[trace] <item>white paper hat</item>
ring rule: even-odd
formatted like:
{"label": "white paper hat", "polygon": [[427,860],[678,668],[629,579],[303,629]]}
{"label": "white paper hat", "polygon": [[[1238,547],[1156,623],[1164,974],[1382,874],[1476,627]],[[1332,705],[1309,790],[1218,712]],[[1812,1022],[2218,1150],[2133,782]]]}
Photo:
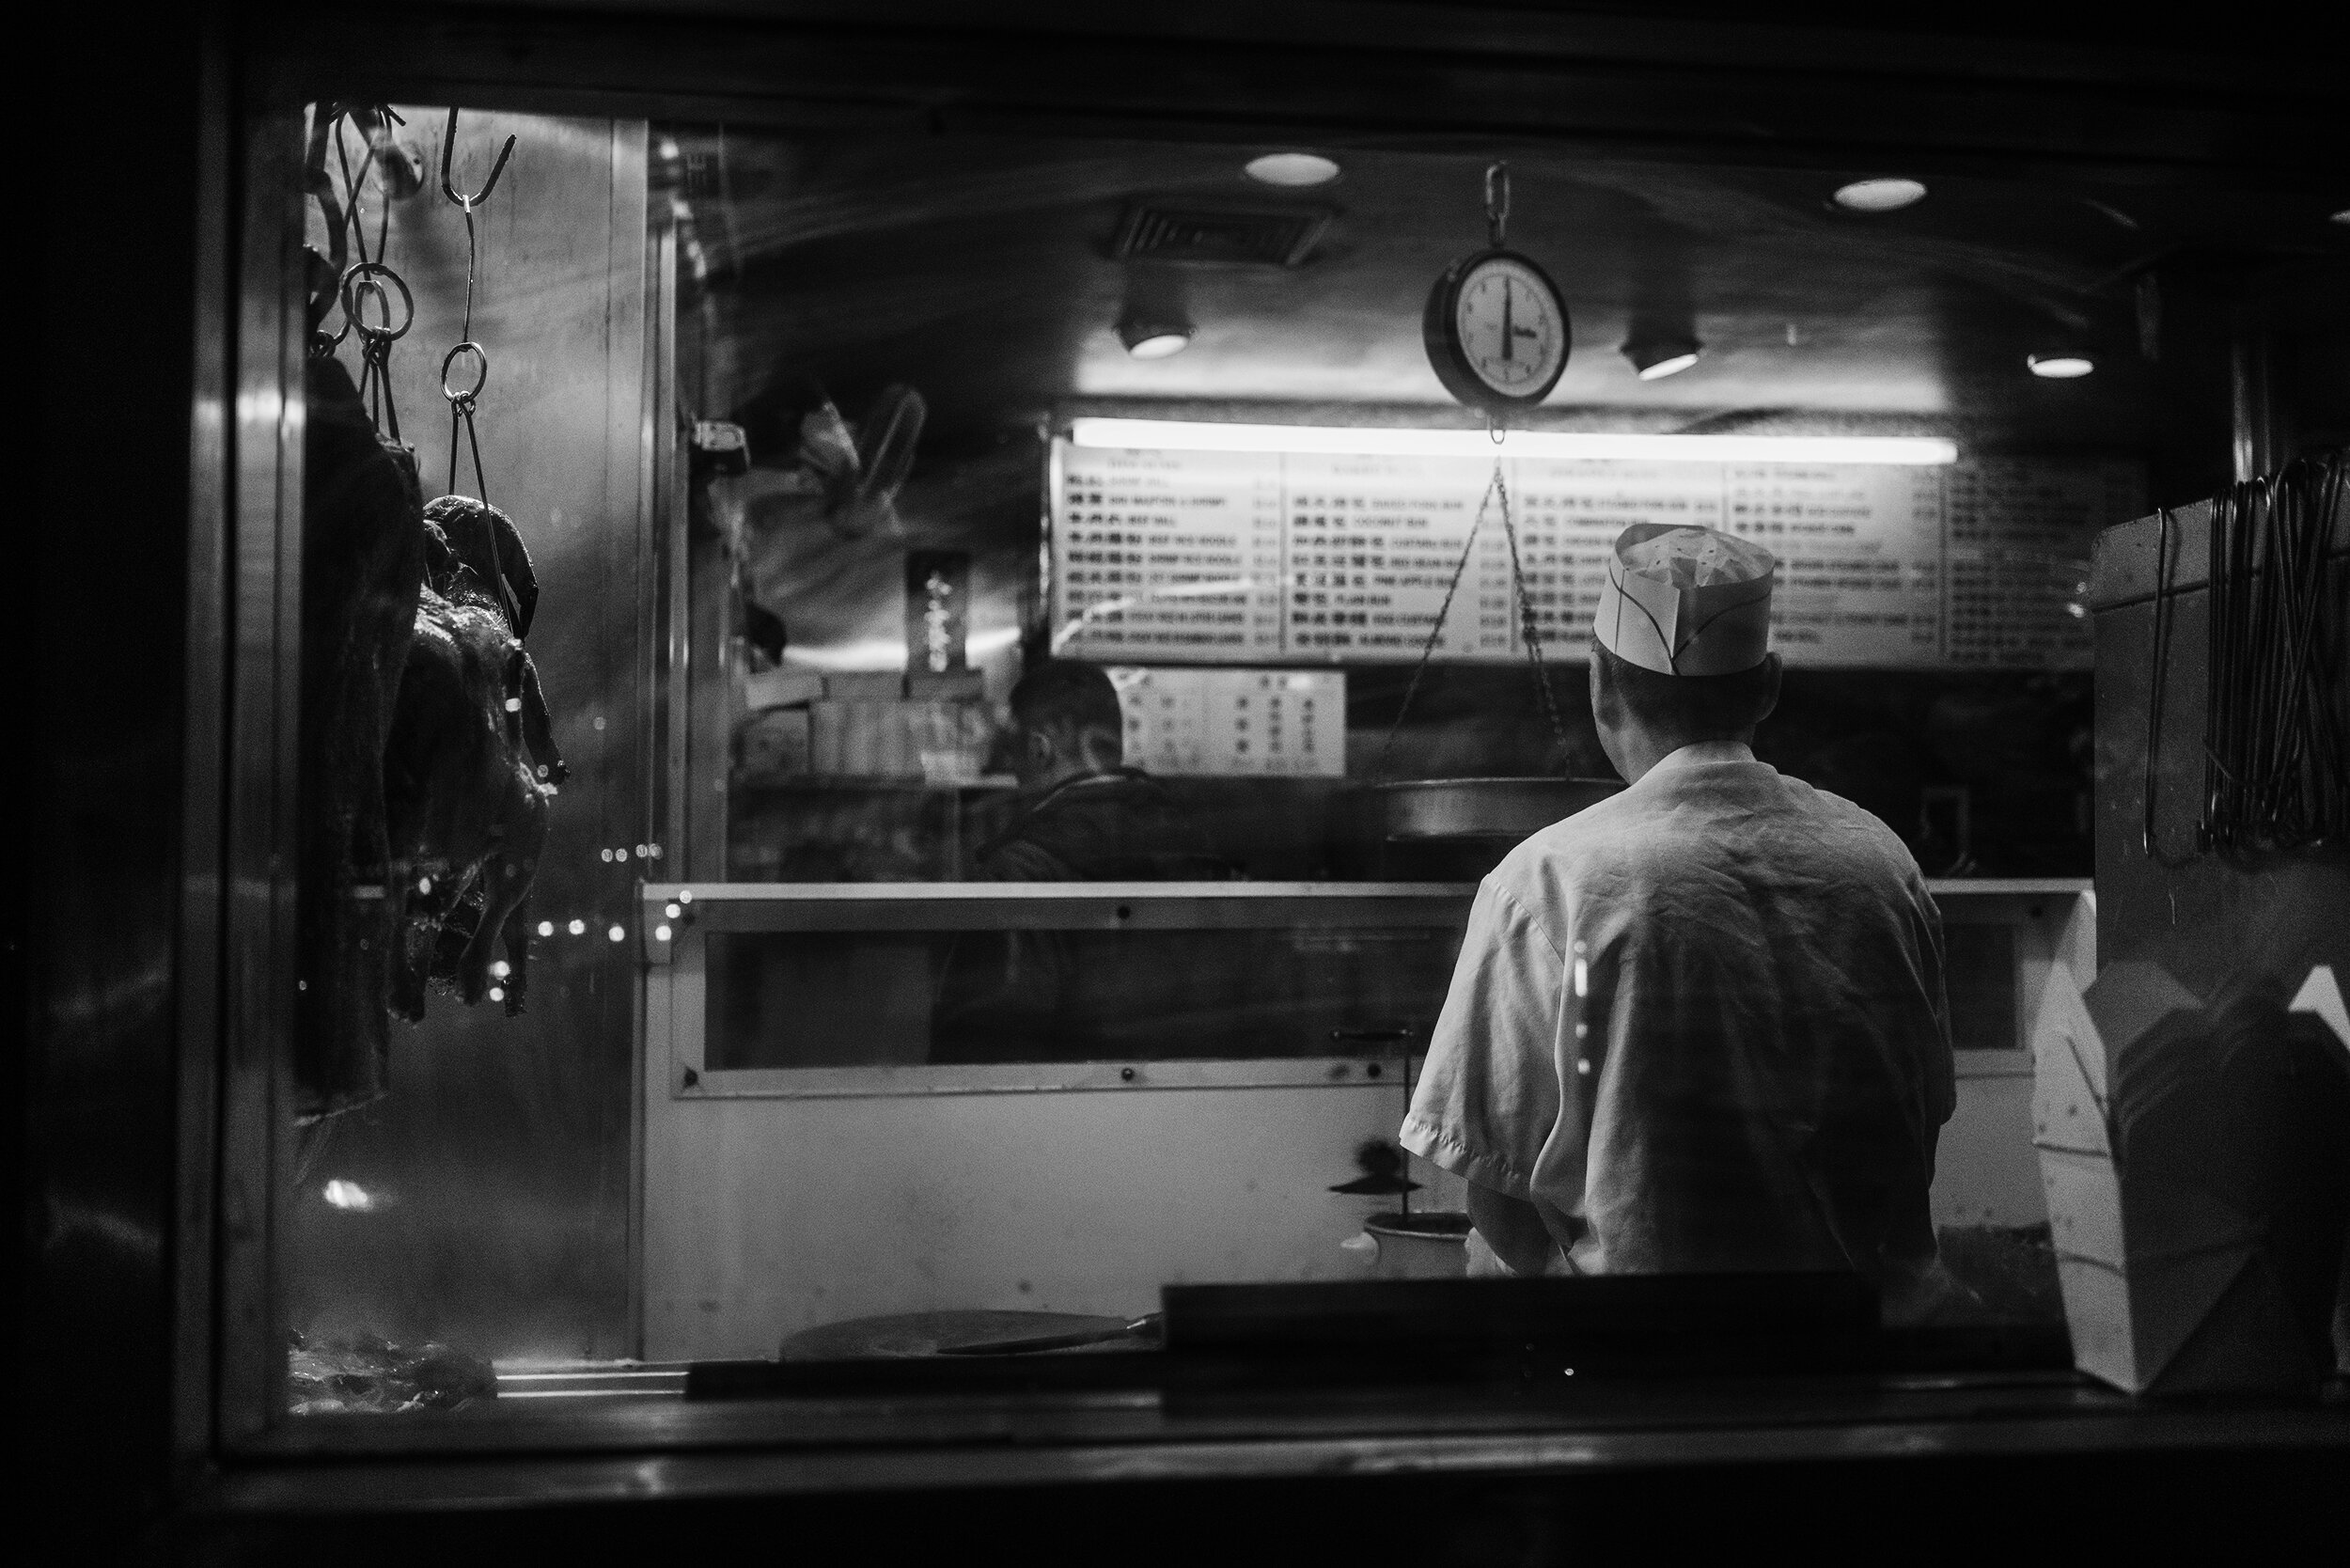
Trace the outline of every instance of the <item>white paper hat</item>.
{"label": "white paper hat", "polygon": [[1761,665],[1768,651],[1770,597],[1775,584],[1776,557],[1762,547],[1705,526],[1642,524],[1626,527],[1615,541],[1593,626],[1597,641],[1624,661],[1666,675],[1706,676],[1734,673]]}

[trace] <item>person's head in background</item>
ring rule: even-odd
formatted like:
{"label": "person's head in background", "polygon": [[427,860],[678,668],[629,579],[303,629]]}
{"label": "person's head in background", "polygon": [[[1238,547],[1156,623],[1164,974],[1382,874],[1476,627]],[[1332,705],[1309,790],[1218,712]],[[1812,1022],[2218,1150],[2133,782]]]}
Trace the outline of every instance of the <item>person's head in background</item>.
{"label": "person's head in background", "polygon": [[1023,789],[1046,788],[1074,776],[1116,770],[1123,761],[1123,720],[1116,690],[1107,674],[1094,666],[1050,660],[1026,672],[1017,683],[1009,698],[1010,765]]}

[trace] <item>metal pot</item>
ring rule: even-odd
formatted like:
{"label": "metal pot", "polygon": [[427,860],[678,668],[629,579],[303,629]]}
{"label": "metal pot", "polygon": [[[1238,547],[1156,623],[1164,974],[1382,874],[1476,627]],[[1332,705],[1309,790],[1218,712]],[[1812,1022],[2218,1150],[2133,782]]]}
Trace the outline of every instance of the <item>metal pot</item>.
{"label": "metal pot", "polygon": [[1528,836],[1624,789],[1622,780],[1529,776],[1396,781],[1366,786],[1357,796],[1356,838],[1371,860],[1372,874],[1402,880],[1476,880]]}

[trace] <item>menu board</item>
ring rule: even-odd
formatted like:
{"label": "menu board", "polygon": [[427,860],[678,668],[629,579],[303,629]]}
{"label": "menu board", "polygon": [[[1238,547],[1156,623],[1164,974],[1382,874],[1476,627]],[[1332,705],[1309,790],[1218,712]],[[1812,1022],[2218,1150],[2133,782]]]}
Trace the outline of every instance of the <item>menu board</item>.
{"label": "menu board", "polygon": [[1112,666],[1107,672],[1120,698],[1125,760],[1157,774],[1174,776],[1343,776],[1345,761],[1346,688],[1343,671],[1140,667]]}
{"label": "menu board", "polygon": [[2090,632],[2079,604],[2094,532],[2142,511],[2142,473],[2130,462],[1983,458],[1950,465],[1680,463],[1195,452],[1080,447],[1057,440],[1053,455],[1051,569],[1055,646],[1072,657],[1199,663],[1411,662],[1434,636],[1433,657],[1449,661],[1512,660],[1526,653],[1516,581],[1544,653],[1584,658],[1613,539],[1631,523],[1700,524],[1755,540],[1781,560],[1773,606],[1773,644],[1791,665],[1868,667],[2065,667],[2088,663]]}
{"label": "menu board", "polygon": [[1104,657],[1124,653],[1207,662],[1260,662],[1282,657],[1284,647],[1280,589],[1285,557],[1281,455],[1068,449],[1053,501],[1053,599],[1057,643],[1077,657]]}
{"label": "menu board", "polygon": [[1947,619],[1944,662],[1954,666],[2058,667],[2087,665],[2092,651],[2085,606],[2092,549],[2078,524],[2084,515],[2118,523],[2145,512],[2143,471],[2132,463],[2065,465],[2022,460],[1984,460],[1953,468],[1946,487],[1945,562]]}
{"label": "menu board", "polygon": [[[1726,528],[1772,549],[1782,564],[1773,597],[1772,643],[1789,663],[1890,667],[1942,663],[1944,468],[1935,465],[1725,465]],[[2088,522],[2081,537],[2084,551],[2098,524]]]}

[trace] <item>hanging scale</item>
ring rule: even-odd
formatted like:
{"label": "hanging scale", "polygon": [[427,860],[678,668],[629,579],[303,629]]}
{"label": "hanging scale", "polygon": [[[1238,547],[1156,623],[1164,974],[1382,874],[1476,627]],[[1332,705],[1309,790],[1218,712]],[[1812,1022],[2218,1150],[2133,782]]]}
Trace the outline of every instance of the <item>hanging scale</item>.
{"label": "hanging scale", "polygon": [[1439,381],[1462,402],[1485,414],[1489,437],[1497,449],[1483,496],[1381,752],[1382,769],[1435,651],[1488,511],[1496,500],[1508,546],[1520,640],[1533,673],[1538,702],[1563,748],[1571,745],[1548,675],[1534,601],[1528,589],[1502,454],[1509,413],[1537,405],[1554,388],[1564,368],[1572,344],[1569,316],[1556,287],[1534,260],[1506,247],[1511,192],[1508,165],[1497,161],[1484,172],[1488,246],[1456,259],[1433,286],[1423,316],[1423,342]]}

